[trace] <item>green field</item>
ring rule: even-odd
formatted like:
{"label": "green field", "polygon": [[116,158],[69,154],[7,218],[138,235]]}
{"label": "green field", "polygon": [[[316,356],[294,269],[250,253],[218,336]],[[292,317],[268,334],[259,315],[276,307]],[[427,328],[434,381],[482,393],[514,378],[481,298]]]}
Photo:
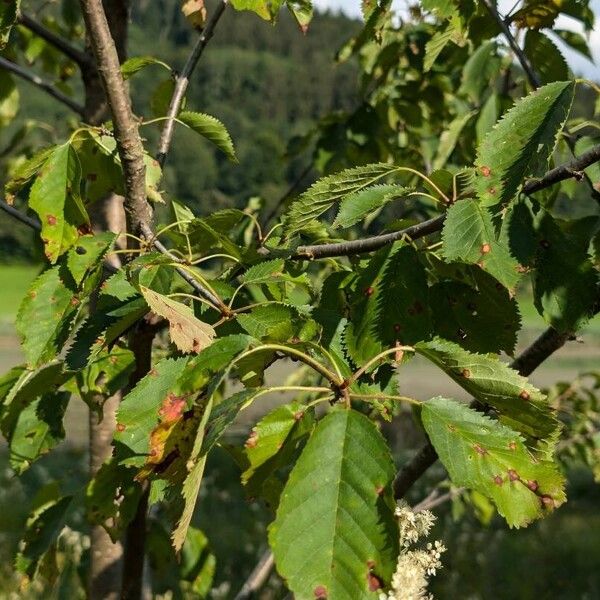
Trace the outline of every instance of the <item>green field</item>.
{"label": "green field", "polygon": [[22,265],[0,265],[0,280],[2,283],[2,287],[0,291],[0,322],[4,325],[14,320],[19,305],[29,286],[40,270],[40,266]]}

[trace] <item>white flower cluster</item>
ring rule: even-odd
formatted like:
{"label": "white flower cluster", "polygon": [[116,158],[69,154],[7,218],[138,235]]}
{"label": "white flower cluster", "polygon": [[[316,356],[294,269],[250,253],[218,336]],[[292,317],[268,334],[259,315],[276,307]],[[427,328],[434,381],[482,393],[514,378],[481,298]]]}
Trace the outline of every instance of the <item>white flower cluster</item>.
{"label": "white flower cluster", "polygon": [[432,596],[427,593],[428,577],[436,575],[436,570],[442,568],[441,555],[446,549],[440,541],[428,543],[424,549],[409,549],[420,539],[428,535],[435,521],[434,515],[427,510],[416,513],[405,503],[401,503],[396,509],[395,514],[398,518],[400,534],[400,553],[395,573],[392,580],[392,587],[389,593],[380,593],[380,600],[431,600]]}

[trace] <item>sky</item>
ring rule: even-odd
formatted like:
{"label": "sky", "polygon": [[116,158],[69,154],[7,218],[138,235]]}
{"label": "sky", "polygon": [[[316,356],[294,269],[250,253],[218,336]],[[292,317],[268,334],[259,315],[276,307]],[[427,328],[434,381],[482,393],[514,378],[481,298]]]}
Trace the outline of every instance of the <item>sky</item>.
{"label": "sky", "polygon": [[[594,58],[595,64],[585,57],[565,46],[558,39],[552,38],[557,42],[574,73],[595,80],[600,79],[600,0],[592,0],[591,5],[597,17],[597,24],[594,31],[589,36],[589,42]],[[315,5],[320,8],[343,12],[350,16],[360,17],[360,0],[315,0]],[[582,33],[582,26],[575,20],[567,17],[561,16],[557,22],[558,28],[568,29]],[[500,11],[504,13],[509,12],[516,0],[499,0]],[[410,0],[393,0],[393,7],[400,12],[404,10]]]}

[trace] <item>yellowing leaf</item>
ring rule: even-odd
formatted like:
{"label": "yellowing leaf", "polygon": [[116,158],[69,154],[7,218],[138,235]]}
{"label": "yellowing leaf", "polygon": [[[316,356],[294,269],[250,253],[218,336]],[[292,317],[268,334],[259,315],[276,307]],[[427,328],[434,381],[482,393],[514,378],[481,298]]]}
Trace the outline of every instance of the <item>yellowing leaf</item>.
{"label": "yellowing leaf", "polygon": [[170,337],[174,344],[183,352],[191,352],[198,353],[211,344],[216,334],[212,327],[196,318],[191,308],[143,286],[139,286],[141,292],[152,311],[168,320],[170,325]]}

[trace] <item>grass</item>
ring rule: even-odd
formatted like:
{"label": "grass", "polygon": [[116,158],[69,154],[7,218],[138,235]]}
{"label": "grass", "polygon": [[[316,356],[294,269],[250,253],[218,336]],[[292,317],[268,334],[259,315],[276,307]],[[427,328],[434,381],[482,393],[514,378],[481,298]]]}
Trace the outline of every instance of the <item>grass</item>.
{"label": "grass", "polygon": [[31,265],[0,265],[0,280],[2,283],[2,288],[0,292],[0,321],[7,324],[15,319],[19,305],[31,283],[40,271],[40,267]]}

